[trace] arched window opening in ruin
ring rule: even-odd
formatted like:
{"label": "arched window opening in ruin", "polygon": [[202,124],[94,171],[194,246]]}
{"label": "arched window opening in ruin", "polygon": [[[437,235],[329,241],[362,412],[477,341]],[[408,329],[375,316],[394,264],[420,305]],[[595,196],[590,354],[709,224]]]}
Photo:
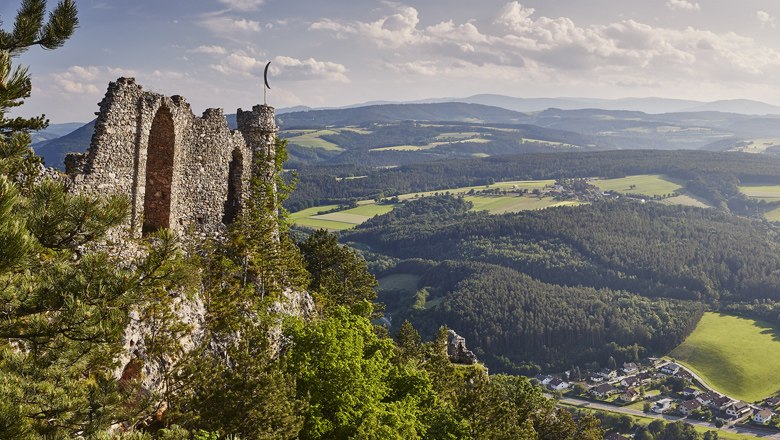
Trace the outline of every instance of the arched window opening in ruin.
{"label": "arched window opening in ruin", "polygon": [[170,228],[171,194],[173,172],[175,136],[172,113],[165,107],[161,107],[157,112],[152,122],[147,149],[146,174],[142,232],[146,234],[164,228]]}
{"label": "arched window opening in ruin", "polygon": [[232,224],[236,219],[241,203],[242,180],[243,174],[243,156],[237,148],[233,152],[231,161],[229,165],[228,184],[227,198],[225,203],[223,221],[224,224]]}

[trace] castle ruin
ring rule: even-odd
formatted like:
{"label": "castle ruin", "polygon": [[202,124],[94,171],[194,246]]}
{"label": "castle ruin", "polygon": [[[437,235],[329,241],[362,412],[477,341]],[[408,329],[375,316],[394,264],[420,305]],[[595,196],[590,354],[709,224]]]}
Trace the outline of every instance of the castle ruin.
{"label": "castle ruin", "polygon": [[272,183],[274,176],[274,142],[277,131],[273,107],[258,104],[249,111],[237,110],[238,131],[230,130],[222,109],[207,109],[200,118],[196,117],[185,99],[177,95],[169,97],[146,91],[131,78],[120,78],[109,84],[107,93],[101,102],[90,147],[86,153],[69,154],[66,158],[66,173],[72,177],[73,189],[79,192],[126,195],[131,202],[131,213],[125,226],[131,237],[138,237],[162,228],[169,228],[181,234],[193,227],[197,230],[209,230],[234,221],[249,187],[249,177],[255,172]]}

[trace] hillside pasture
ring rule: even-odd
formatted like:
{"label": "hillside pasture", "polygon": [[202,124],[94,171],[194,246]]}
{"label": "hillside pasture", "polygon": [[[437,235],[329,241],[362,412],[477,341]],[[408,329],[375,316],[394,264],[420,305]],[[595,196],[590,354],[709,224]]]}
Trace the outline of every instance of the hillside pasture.
{"label": "hillside pasture", "polygon": [[660,201],[661,203],[669,205],[679,205],[696,207],[703,208],[709,208],[711,207],[708,203],[701,199],[687,194],[682,194],[675,196],[666,198]]}
{"label": "hillside pasture", "polygon": [[625,194],[638,194],[645,195],[649,197],[662,196],[673,193],[681,189],[682,186],[660,175],[635,175],[622,178],[593,180],[592,183],[603,191],[613,191]]}
{"label": "hillside pasture", "polygon": [[473,204],[472,211],[487,211],[492,214],[499,214],[513,212],[518,212],[528,210],[536,210],[559,206],[573,206],[581,204],[581,202],[573,201],[558,201],[550,197],[512,196],[468,196],[464,198]]}
{"label": "hillside pasture", "polygon": [[748,197],[758,200],[763,200],[769,202],[775,202],[780,201],[780,185],[753,185],[747,186],[739,186],[739,190]]}
{"label": "hillside pasture", "polygon": [[285,138],[290,144],[294,144],[302,147],[313,148],[317,148],[332,151],[344,151],[341,147],[331,142],[324,140],[320,136],[337,134],[337,131],[324,129],[326,130],[291,130],[285,133],[295,134],[295,136]]}
{"label": "hillside pasture", "polygon": [[780,384],[777,380],[777,373],[780,369],[780,330],[765,322],[729,315],[708,312],[704,315],[694,331],[685,341],[671,352],[669,356],[697,373],[711,386],[717,390],[732,397],[749,402],[753,402],[775,394],[780,390]]}

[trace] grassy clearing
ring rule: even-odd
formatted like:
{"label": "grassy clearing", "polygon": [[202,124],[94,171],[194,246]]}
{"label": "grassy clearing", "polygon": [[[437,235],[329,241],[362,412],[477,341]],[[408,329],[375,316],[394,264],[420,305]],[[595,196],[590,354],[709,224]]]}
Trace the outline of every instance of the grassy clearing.
{"label": "grassy clearing", "polygon": [[526,189],[530,191],[534,189],[541,189],[545,187],[554,185],[555,180],[534,180],[532,181],[515,181],[499,182],[489,185],[462,187],[444,190],[431,191],[405,194],[399,196],[399,200],[406,200],[418,197],[424,197],[433,195],[437,193],[441,194],[446,193],[454,195],[463,195],[472,190],[479,191],[489,189],[496,189],[515,190]]}
{"label": "grassy clearing", "polygon": [[764,217],[769,221],[777,222],[780,221],[780,207],[774,209],[764,213]]}
{"label": "grassy clearing", "polygon": [[558,201],[548,197],[541,198],[526,196],[468,196],[464,198],[474,204],[472,211],[487,211],[493,214],[497,214],[541,209],[558,206],[570,206],[582,204],[580,202],[574,201]]}
{"label": "grassy clearing", "polygon": [[339,205],[328,205],[317,207],[307,209],[293,213],[290,217],[293,223],[300,226],[308,227],[317,229],[322,228],[333,231],[343,230],[352,228],[374,216],[384,214],[391,211],[395,205],[377,205],[372,201],[368,201],[355,208],[323,214],[318,213],[337,208]]}
{"label": "grassy clearing", "polygon": [[332,130],[312,130],[310,131],[306,131],[296,136],[286,138],[289,143],[303,147],[314,148],[318,148],[333,151],[344,151],[342,148],[335,144],[320,138],[320,136],[337,134],[337,132]]}
{"label": "grassy clearing", "polygon": [[432,149],[444,145],[462,143],[487,143],[491,141],[490,139],[480,138],[469,138],[465,139],[446,141],[439,141],[431,142],[427,144],[418,146],[414,145],[407,145],[391,146],[371,149],[372,152],[391,151],[419,151]]}
{"label": "grassy clearing", "polygon": [[680,205],[698,207],[703,208],[707,208],[712,207],[704,201],[698,198],[696,198],[690,195],[683,194],[681,195],[675,196],[663,199],[661,203],[669,205]]}
{"label": "grassy clearing", "polygon": [[621,193],[642,194],[650,197],[655,196],[661,196],[672,193],[682,188],[682,186],[665,178],[660,175],[636,175],[634,176],[628,176],[624,178],[595,180],[592,183],[603,191],[613,191]]}
{"label": "grassy clearing", "polygon": [[378,289],[380,292],[393,291],[400,291],[412,294],[417,292],[417,287],[420,276],[412,274],[392,274],[378,279]]}
{"label": "grassy clearing", "polygon": [[566,143],[551,141],[543,140],[528,138],[521,138],[520,141],[521,144],[530,143],[542,144],[551,146],[556,147],[575,148],[578,146],[571,144]]}
{"label": "grassy clearing", "polygon": [[717,313],[705,313],[693,333],[679,346],[668,355],[697,373],[712,387],[732,397],[751,402],[776,394],[780,389],[780,384],[777,380],[777,373],[780,369],[780,331],[775,327],[765,322]]}
{"label": "grassy clearing", "polygon": [[739,186],[739,190],[748,197],[759,200],[763,200],[770,202],[780,201],[780,185],[765,185],[763,186]]}

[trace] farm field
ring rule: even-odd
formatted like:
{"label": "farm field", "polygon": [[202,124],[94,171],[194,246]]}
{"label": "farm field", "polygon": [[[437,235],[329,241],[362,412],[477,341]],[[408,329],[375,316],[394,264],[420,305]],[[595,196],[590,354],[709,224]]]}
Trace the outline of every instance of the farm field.
{"label": "farm field", "polygon": [[309,208],[291,214],[290,218],[294,224],[301,226],[318,229],[322,228],[327,230],[334,231],[349,229],[364,222],[375,215],[380,215],[391,211],[395,205],[380,205],[370,201],[364,203],[357,207],[341,211],[322,214],[318,213],[338,208],[338,205],[327,205]]}
{"label": "farm field", "polygon": [[487,143],[491,140],[483,138],[464,138],[460,139],[455,139],[447,141],[439,141],[431,142],[425,145],[405,145],[391,146],[371,149],[372,152],[389,151],[418,151],[432,149],[442,145],[462,143]]}
{"label": "farm field", "polygon": [[493,214],[498,214],[528,210],[534,210],[560,206],[575,206],[581,204],[581,202],[575,201],[559,201],[549,197],[537,198],[539,197],[517,196],[466,196],[465,199],[473,203],[472,211],[487,211]]}
{"label": "farm field", "polygon": [[764,217],[769,221],[777,222],[780,221],[780,207],[774,209],[764,213]]}
{"label": "farm field", "polygon": [[398,196],[400,200],[406,200],[418,197],[430,196],[436,194],[448,193],[454,195],[463,195],[472,190],[478,191],[494,189],[507,190],[513,190],[526,189],[530,191],[534,189],[542,189],[555,184],[555,180],[532,180],[528,181],[512,181],[498,182],[489,185],[462,187],[450,189],[422,192],[403,194]]}
{"label": "farm field", "polygon": [[669,356],[697,373],[711,386],[725,394],[749,402],[753,402],[775,394],[780,390],[780,383],[776,380],[780,365],[780,332],[776,327],[764,322],[728,315],[709,312],[704,315],[694,331],[683,343],[672,351]]}
{"label": "farm field", "polygon": [[664,204],[671,205],[680,205],[697,207],[704,208],[710,208],[711,206],[705,202],[699,199],[689,195],[683,194],[671,197],[663,199],[660,202]]}
{"label": "farm field", "polygon": [[636,175],[622,178],[593,180],[592,183],[603,191],[613,191],[621,193],[642,194],[650,197],[670,194],[682,188],[682,186],[669,180],[660,175]]}
{"label": "farm field", "polygon": [[765,185],[763,186],[739,186],[739,190],[748,197],[759,200],[763,200],[770,202],[780,201],[780,185]]}
{"label": "farm field", "polygon": [[317,148],[334,151],[343,151],[342,148],[335,144],[320,138],[323,135],[328,135],[337,134],[337,132],[333,130],[292,130],[285,133],[298,135],[285,138],[291,144],[312,148]]}

